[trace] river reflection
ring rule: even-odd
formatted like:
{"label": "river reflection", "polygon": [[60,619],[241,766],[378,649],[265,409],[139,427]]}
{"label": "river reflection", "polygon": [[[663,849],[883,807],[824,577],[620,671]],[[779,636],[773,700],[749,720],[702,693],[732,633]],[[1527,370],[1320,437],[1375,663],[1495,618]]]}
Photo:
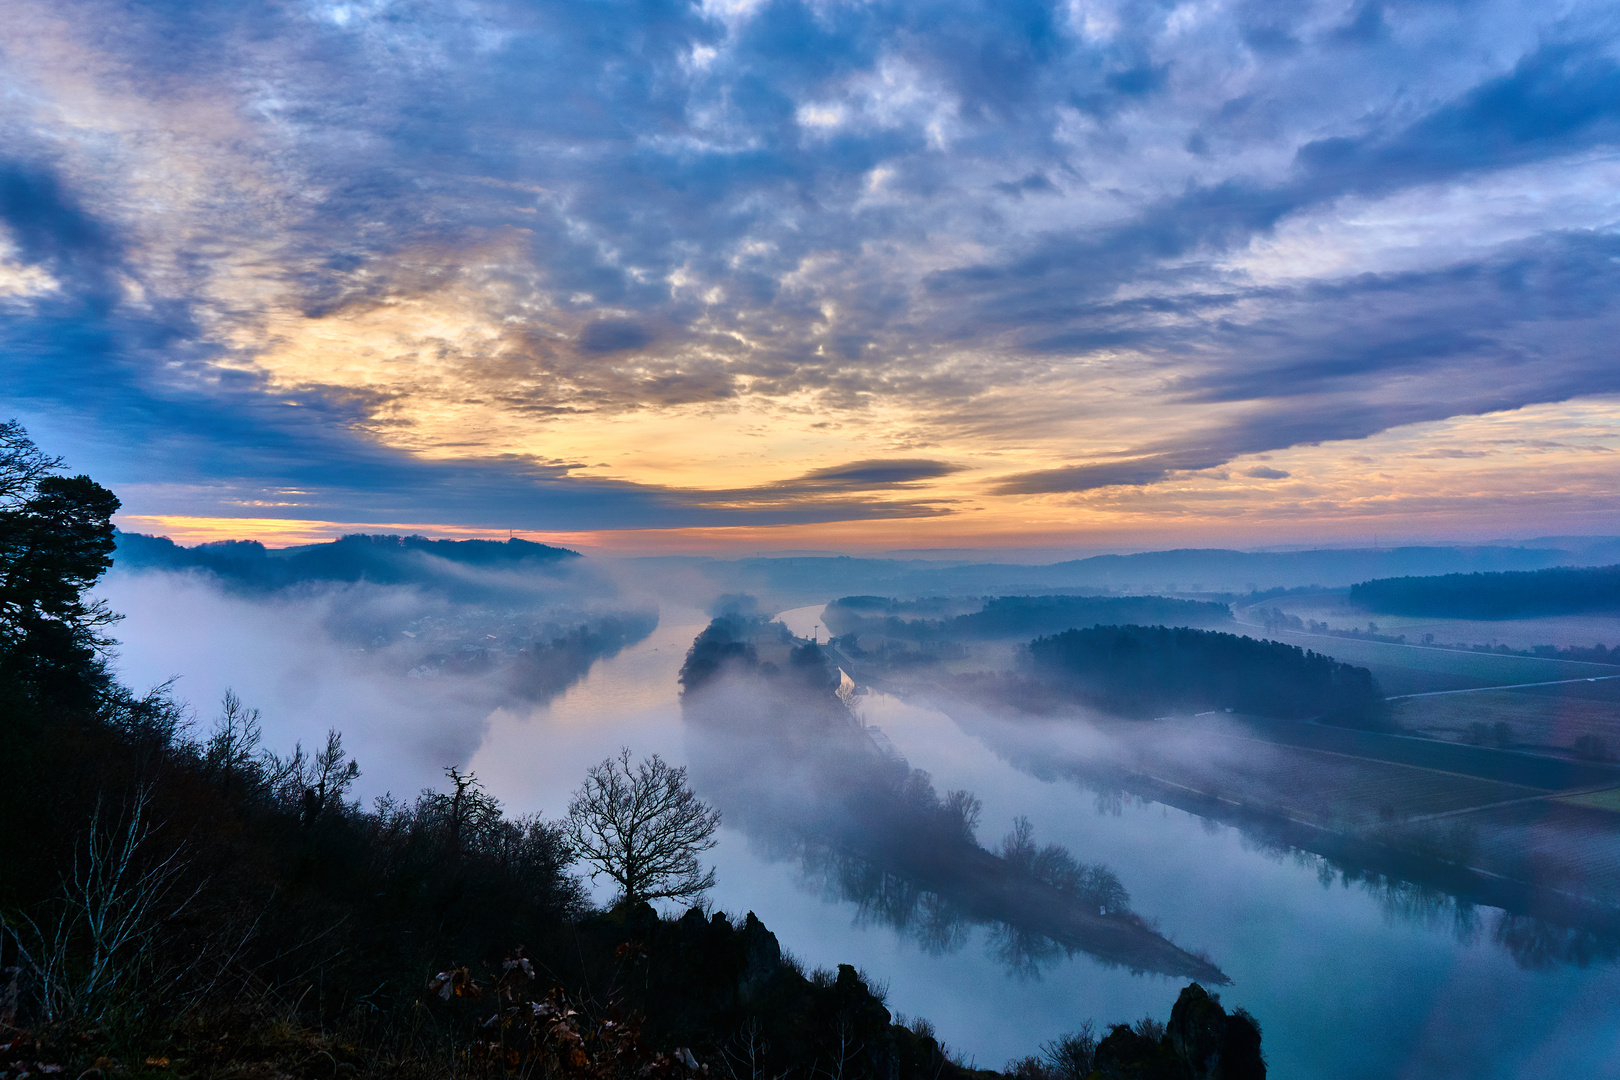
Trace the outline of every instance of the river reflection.
{"label": "river reflection", "polygon": [[[1487,908],[1460,908],[1442,898],[1349,880],[1315,857],[1251,840],[1238,830],[1175,809],[1021,774],[940,713],[876,693],[862,707],[913,766],[928,770],[941,788],[969,788],[983,800],[984,835],[1000,835],[1018,815],[1030,816],[1039,835],[1118,871],[1139,910],[1155,917],[1160,931],[1185,948],[1205,950],[1234,981],[1223,997],[1254,1012],[1264,1026],[1266,1054],[1276,1077],[1620,1077],[1620,974],[1612,964],[1522,966],[1505,945],[1541,932]],[[993,1068],[1091,1017],[1103,1022],[1167,1014],[1183,981],[1128,973],[1081,957],[1047,964],[1038,980],[1007,973],[1004,942],[982,928],[957,928],[943,949],[895,929],[803,867],[727,828],[714,855],[719,881],[712,900],[730,912],[755,911],[807,967],[852,963],[888,985],[890,1009],[931,1019],[952,1047]],[[512,809],[560,813],[584,768],[621,745],[685,760],[675,677],[686,648],[707,620],[701,614],[666,611],[653,637],[604,662],[549,707],[495,715],[473,766]]]}

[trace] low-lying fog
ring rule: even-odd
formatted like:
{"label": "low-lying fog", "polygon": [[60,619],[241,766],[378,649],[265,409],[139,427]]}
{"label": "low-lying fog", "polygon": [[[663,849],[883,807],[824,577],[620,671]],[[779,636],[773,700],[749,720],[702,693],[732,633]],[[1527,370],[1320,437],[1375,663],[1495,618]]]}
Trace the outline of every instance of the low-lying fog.
{"label": "low-lying fog", "polygon": [[[1620,1031],[1613,1022],[1620,975],[1612,961],[1528,965],[1503,943],[1499,914],[1411,888],[1347,881],[1318,856],[1258,842],[1231,826],[1082,782],[1038,764],[1119,753],[1118,736],[1076,721],[966,724],[921,704],[876,691],[858,699],[858,713],[939,790],[969,789],[983,801],[977,841],[993,851],[1018,816],[1030,818],[1037,843],[1061,843],[1084,862],[1108,865],[1129,889],[1132,909],[1178,947],[1201,951],[1233,981],[1222,995],[1258,1016],[1274,1076],[1620,1076]],[[688,648],[708,623],[712,597],[699,589],[614,588],[595,596],[575,591],[520,628],[405,586],[341,585],[263,593],[228,592],[204,574],[119,572],[99,592],[127,617],[116,629],[121,675],[138,690],[171,678],[205,728],[227,687],[262,711],[266,746],[278,750],[316,743],[335,727],[363,770],[356,790],[364,797],[434,786],[448,765],[471,769],[512,811],[560,815],[586,767],[624,746],[685,763],[693,747],[679,704],[677,677]],[[1080,955],[1051,957],[1031,970],[1008,970],[993,927],[974,925],[943,951],[870,915],[792,859],[732,825],[722,830],[714,905],[733,912],[753,910],[808,967],[853,963],[889,986],[891,1010],[930,1018],[951,1047],[994,1068],[1091,1017],[1102,1023],[1166,1015],[1184,979],[1132,972]],[[595,626],[656,604],[657,623],[589,638],[589,647],[545,650],[572,626]],[[818,605],[782,613],[789,630],[826,639]],[[1213,745],[1189,736],[1174,752],[1212,766]],[[520,667],[536,656],[559,670],[546,678]]]}

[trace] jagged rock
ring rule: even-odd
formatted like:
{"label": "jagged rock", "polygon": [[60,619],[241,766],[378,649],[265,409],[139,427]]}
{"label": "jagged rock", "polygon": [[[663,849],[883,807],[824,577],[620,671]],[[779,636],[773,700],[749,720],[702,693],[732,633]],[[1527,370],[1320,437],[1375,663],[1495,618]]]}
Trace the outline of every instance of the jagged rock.
{"label": "jagged rock", "polygon": [[1097,1047],[1094,1058],[1095,1071],[1105,1080],[1187,1080],[1188,1073],[1167,1040],[1155,1041],[1125,1025],[1116,1025]]}
{"label": "jagged rock", "polygon": [[1222,1070],[1219,1080],[1266,1080],[1266,1067],[1261,1052],[1261,1033],[1258,1023],[1244,1010],[1238,1009],[1228,1016],[1222,1051]]}
{"label": "jagged rock", "polygon": [[1266,1068],[1260,1053],[1260,1031],[1254,1019],[1240,1009],[1229,1015],[1216,997],[1194,983],[1183,989],[1174,1006],[1166,1032],[1166,1039],[1192,1080],[1265,1080]]}
{"label": "jagged rock", "polygon": [[1186,987],[1178,997],[1162,1037],[1156,1040],[1128,1026],[1116,1025],[1095,1049],[1094,1065],[1103,1080],[1265,1080],[1266,1068],[1260,1052],[1260,1031],[1257,1023],[1242,1009],[1228,1015],[1217,998],[1195,982]]}
{"label": "jagged rock", "polygon": [[738,990],[741,999],[745,1002],[752,1001],[781,966],[781,949],[777,937],[750,911],[747,915],[741,931],[744,957],[744,967]]}
{"label": "jagged rock", "polygon": [[1217,998],[1212,996],[1195,982],[1182,990],[1173,1008],[1167,1030],[1167,1036],[1173,1049],[1194,1080],[1223,1076],[1221,1066],[1228,1016]]}

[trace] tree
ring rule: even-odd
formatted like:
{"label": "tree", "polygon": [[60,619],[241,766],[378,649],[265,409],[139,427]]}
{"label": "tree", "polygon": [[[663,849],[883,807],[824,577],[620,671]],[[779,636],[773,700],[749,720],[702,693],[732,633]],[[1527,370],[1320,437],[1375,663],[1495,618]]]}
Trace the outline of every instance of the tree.
{"label": "tree", "polygon": [[504,822],[499,802],[485,790],[475,774],[462,772],[455,766],[444,769],[453,789],[447,794],[425,789],[419,802],[419,815],[437,825],[450,858],[459,859],[464,851],[477,852],[489,847],[491,838],[499,832]]}
{"label": "tree", "polygon": [[692,898],[714,885],[714,871],[702,869],[696,856],[716,845],[713,836],[721,821],[719,812],[701,801],[687,783],[685,767],[672,767],[656,754],[632,768],[630,750],[625,747],[617,757],[606,759],[588,771],[585,783],[572,797],[566,825],[568,838],[578,856],[596,868],[592,875],[607,874],[621,889],[621,901],[632,903],[662,898],[677,899]]}
{"label": "tree", "polygon": [[284,758],[271,752],[263,757],[263,775],[271,793],[285,805],[298,805],[304,822],[310,824],[327,813],[344,810],[344,795],[361,773],[357,762],[346,757],[340,732],[329,729],[324,749],[308,755],[297,742],[292,754]]}
{"label": "tree", "polygon": [[203,748],[203,763],[220,781],[221,790],[228,795],[258,779],[261,773],[258,751],[262,737],[260,710],[246,706],[232,689],[227,688],[222,699],[221,712]]}
{"label": "tree", "polygon": [[109,642],[97,631],[116,619],[101,602],[87,602],[84,593],[112,563],[116,534],[110,519],[120,506],[115,495],[86,476],[64,477],[56,474],[62,462],[42,454],[15,420],[0,424],[0,665],[7,673],[49,693],[84,682]]}

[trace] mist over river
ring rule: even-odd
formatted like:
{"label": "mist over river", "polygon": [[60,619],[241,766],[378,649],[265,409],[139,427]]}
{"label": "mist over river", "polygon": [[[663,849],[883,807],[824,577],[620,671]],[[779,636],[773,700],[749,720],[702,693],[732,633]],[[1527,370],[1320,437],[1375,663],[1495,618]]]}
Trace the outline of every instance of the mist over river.
{"label": "mist over river", "polygon": [[[1222,999],[1251,1011],[1264,1027],[1264,1049],[1274,1077],[1620,1077],[1620,971],[1614,964],[1523,966],[1492,935],[1494,912],[1341,881],[1316,856],[1263,850],[1238,831],[1159,804],[1102,796],[1069,781],[1045,782],[1015,769],[941,713],[875,692],[860,699],[859,713],[942,790],[966,787],[984,801],[979,841],[993,847],[1020,814],[1030,818],[1038,842],[1063,844],[1083,860],[1110,865],[1130,891],[1132,907],[1180,947],[1205,953],[1233,980]],[[708,620],[702,610],[665,604],[651,635],[593,664],[584,676],[546,704],[444,713],[435,695],[396,685],[382,707],[365,704],[360,676],[331,656],[313,666],[305,623],[265,618],[251,624],[253,644],[230,637],[252,606],[189,589],[184,633],[173,624],[175,607],[156,604],[149,579],[123,580],[106,590],[128,618],[119,628],[122,676],[139,688],[185,671],[180,688],[206,723],[226,685],[263,710],[267,745],[277,749],[337,726],[365,772],[361,787],[366,796],[433,785],[447,764],[469,767],[512,812],[559,816],[587,767],[623,746],[684,763],[687,748],[676,679],[686,650]],[[731,913],[754,911],[807,969],[850,962],[887,986],[890,1010],[931,1020],[952,1051],[995,1068],[1090,1018],[1101,1024],[1167,1014],[1184,981],[1108,967],[1083,955],[1050,959],[1035,976],[1010,971],[997,956],[992,932],[975,928],[960,947],[937,955],[903,932],[869,919],[807,877],[796,860],[772,860],[742,833],[727,827],[711,856],[718,869],[712,904]],[[808,636],[820,606],[783,613],[789,628]],[[1043,737],[1065,739],[1055,724]]]}

